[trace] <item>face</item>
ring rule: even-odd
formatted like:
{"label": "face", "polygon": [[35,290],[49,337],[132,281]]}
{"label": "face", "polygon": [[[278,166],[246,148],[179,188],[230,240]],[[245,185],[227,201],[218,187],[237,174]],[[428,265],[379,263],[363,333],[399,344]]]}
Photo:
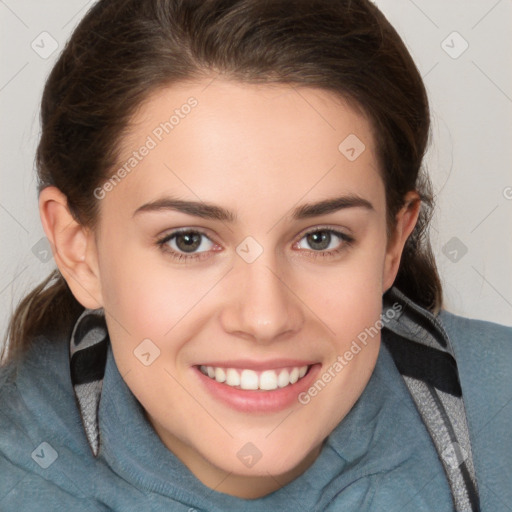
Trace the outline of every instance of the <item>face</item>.
{"label": "face", "polygon": [[217,80],[177,85],[158,91],[140,108],[122,145],[122,158],[109,183],[95,192],[101,204],[98,230],[88,239],[88,252],[98,284],[98,302],[104,307],[115,360],[123,379],[144,408],[159,437],[203,483],[221,492],[250,498],[265,495],[301,474],[317,457],[323,441],[354,405],[371,376],[379,351],[379,334],[362,343],[360,334],[377,322],[381,312],[383,292],[392,285],[402,246],[387,243],[385,195],[369,120],[347,103],[322,90],[281,85],[253,85]]}

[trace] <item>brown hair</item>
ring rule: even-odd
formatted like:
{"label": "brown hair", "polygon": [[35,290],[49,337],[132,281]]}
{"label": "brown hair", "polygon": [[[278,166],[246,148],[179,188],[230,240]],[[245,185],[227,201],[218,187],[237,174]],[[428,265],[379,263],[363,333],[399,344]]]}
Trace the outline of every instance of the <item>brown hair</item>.
{"label": "brown hair", "polygon": [[[431,183],[421,167],[429,136],[430,118],[427,96],[421,77],[401,38],[374,4],[367,0],[101,0],[91,8],[75,30],[51,72],[45,85],[41,106],[42,133],[36,156],[39,190],[53,184],[66,195],[72,216],[83,225],[93,228],[98,220],[98,201],[92,193],[111,173],[118,160],[120,143],[137,108],[157,89],[182,81],[205,78],[215,74],[246,83],[284,83],[322,88],[338,95],[360,107],[370,120],[374,129],[386,193],[388,237],[407,191],[417,190],[422,198],[419,220],[404,249],[395,285],[416,302],[437,314],[442,305],[442,290],[428,236],[428,228],[433,205]],[[21,354],[37,333],[52,332],[69,335],[73,321],[83,309],[73,296],[58,268],[22,301],[11,318],[6,336],[10,357]]]}

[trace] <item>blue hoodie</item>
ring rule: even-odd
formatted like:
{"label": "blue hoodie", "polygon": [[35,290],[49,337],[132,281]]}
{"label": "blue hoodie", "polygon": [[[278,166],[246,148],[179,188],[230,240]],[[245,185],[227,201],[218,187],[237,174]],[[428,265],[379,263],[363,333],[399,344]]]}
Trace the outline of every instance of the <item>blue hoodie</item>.
{"label": "blue hoodie", "polygon": [[[174,454],[165,447],[145,417],[143,409],[119,374],[107,336],[104,374],[97,407],[79,401],[70,368],[70,339],[38,336],[19,365],[5,367],[0,374],[0,511],[181,511],[185,512],[266,511],[454,511],[460,475],[476,476],[475,486],[481,504],[472,510],[495,512],[512,508],[512,328],[453,315],[443,309],[436,318],[398,292],[393,298],[405,306],[399,321],[385,325],[377,364],[370,380],[358,401],[327,439],[317,460],[297,479],[265,497],[250,501],[218,492],[203,485]],[[460,416],[451,417],[464,456],[457,462],[457,453],[446,454],[439,445],[443,430],[436,423],[436,415],[429,416],[428,404],[416,403],[423,395],[418,383],[428,382],[424,389],[437,391],[449,413],[460,389],[466,414],[470,445],[464,444]],[[431,355],[436,337],[440,342],[433,365],[419,366],[413,355],[404,358],[413,342],[421,345],[420,361]],[[459,369],[455,379],[440,379],[445,361]],[[95,427],[99,440],[98,453],[92,449]],[[449,347],[442,349],[443,339],[447,339]],[[450,468],[465,469],[455,475]]]}

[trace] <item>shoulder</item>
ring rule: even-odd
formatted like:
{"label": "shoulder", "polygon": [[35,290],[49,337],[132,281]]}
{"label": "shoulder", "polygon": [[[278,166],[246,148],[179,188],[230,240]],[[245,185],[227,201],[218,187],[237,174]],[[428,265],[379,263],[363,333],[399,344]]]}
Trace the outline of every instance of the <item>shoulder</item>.
{"label": "shoulder", "polygon": [[512,500],[512,489],[510,485],[512,478],[512,433],[510,429],[512,422],[512,327],[486,321],[462,317],[442,310],[437,318],[448,334],[456,359],[466,412],[475,466],[482,504],[482,510],[503,510],[503,504]]}
{"label": "shoulder", "polygon": [[488,321],[468,318],[451,313],[442,309],[437,318],[447,333],[452,345],[458,363],[465,369],[471,369],[481,374],[486,374],[490,380],[508,378],[512,379],[512,373],[504,374],[498,370],[512,369],[512,327]]}
{"label": "shoulder", "polygon": [[37,416],[38,422],[42,427],[59,427],[59,424],[55,425],[56,416],[63,412],[64,408],[75,408],[74,398],[69,369],[69,349],[67,341],[63,338],[51,338],[41,335],[33,339],[29,347],[19,360],[0,368],[0,401],[4,415],[14,418],[20,413],[26,420],[32,415]]}
{"label": "shoulder", "polygon": [[29,487],[44,493],[45,489],[58,495],[62,484],[60,475],[67,464],[71,468],[79,456],[81,464],[87,465],[87,461],[91,456],[82,427],[70,379],[68,347],[65,339],[49,339],[43,335],[33,340],[28,350],[19,361],[0,368],[0,474],[9,475],[9,479],[0,481],[0,501],[4,504],[12,499],[21,500],[20,492],[29,496],[33,494]]}
{"label": "shoulder", "polygon": [[[457,364],[462,390],[465,395],[465,400],[476,401],[481,405],[482,413],[493,404],[497,405],[512,400],[512,327],[487,321],[467,318],[442,310],[437,318],[445,330],[451,343]],[[485,414],[482,415],[481,421],[485,421]]]}
{"label": "shoulder", "polygon": [[442,308],[437,317],[442,322],[445,327],[452,330],[456,329],[467,334],[472,332],[477,335],[485,335],[488,333],[496,334],[500,340],[505,339],[508,343],[512,343],[512,327],[501,324],[479,319],[470,318],[452,313]]}

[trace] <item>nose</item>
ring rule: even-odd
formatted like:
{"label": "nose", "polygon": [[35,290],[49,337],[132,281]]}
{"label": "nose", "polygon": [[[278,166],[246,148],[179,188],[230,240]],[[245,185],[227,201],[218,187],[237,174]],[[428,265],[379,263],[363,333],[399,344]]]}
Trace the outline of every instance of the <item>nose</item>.
{"label": "nose", "polygon": [[221,318],[222,325],[226,332],[236,336],[246,338],[261,344],[267,344],[277,340],[287,338],[300,330],[304,321],[304,315],[300,298],[291,281],[289,274],[279,269],[273,256],[264,251],[262,255],[254,262],[248,263],[240,259],[235,264],[235,268],[231,271],[227,285],[229,299],[222,311]]}

